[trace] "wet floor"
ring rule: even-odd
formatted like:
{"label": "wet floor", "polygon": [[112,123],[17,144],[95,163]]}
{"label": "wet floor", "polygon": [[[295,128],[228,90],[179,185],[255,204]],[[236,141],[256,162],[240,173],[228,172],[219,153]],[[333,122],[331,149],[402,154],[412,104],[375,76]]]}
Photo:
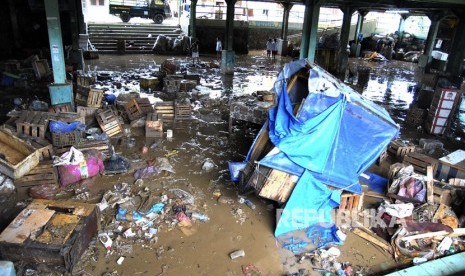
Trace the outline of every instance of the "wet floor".
{"label": "wet floor", "polygon": [[[301,272],[305,275],[320,275],[312,270],[309,262],[299,262],[277,247],[273,234],[275,222],[275,205],[252,194],[245,196],[257,206],[254,210],[239,202],[236,184],[230,180],[228,161],[243,161],[260,125],[238,122],[234,124],[232,133],[228,132],[229,101],[234,98],[247,95],[252,96],[257,91],[270,90],[278,73],[289,59],[279,57],[277,61],[269,61],[262,52],[253,52],[246,56],[238,56],[236,62],[236,73],[232,76],[222,75],[217,68],[190,65],[190,58],[182,56],[173,59],[183,71],[201,75],[201,83],[190,94],[194,108],[192,120],[168,124],[164,128],[173,130],[173,139],[145,139],[143,127],[132,127],[123,138],[111,140],[117,152],[130,160],[131,168],[130,173],[111,176],[98,176],[61,194],[62,197],[96,203],[100,201],[103,193],[115,190],[114,186],[123,183],[129,183],[133,196],[148,193],[157,201],[166,195],[171,199],[173,189],[181,189],[194,196],[195,202],[189,206],[190,210],[208,215],[210,219],[206,222],[194,222],[191,235],[172,225],[173,215],[168,212],[159,222],[156,238],[146,239],[126,239],[115,233],[116,248],[109,256],[99,242],[94,241],[73,272],[77,275],[245,275],[243,269],[253,268],[265,275],[282,275]],[[365,96],[386,108],[396,122],[402,125],[414,96],[411,87],[418,83],[421,76],[416,64],[403,62],[373,63],[352,59],[349,64],[352,69],[362,66],[371,68],[368,83],[361,85],[355,78],[350,85]],[[391,257],[356,236],[350,234],[342,249],[341,261],[351,262],[355,268],[368,276],[393,268],[395,264]],[[118,78],[125,72],[146,73],[155,70],[169,57],[156,55],[101,55],[99,59],[87,61],[89,68],[107,72]],[[167,157],[175,173],[153,175],[136,184],[133,174],[136,170],[146,168],[148,160],[155,160],[161,157]],[[126,225],[115,220],[115,210],[110,208],[102,212],[102,231],[114,231],[115,225]],[[121,89],[109,82],[101,82],[101,86],[113,92],[120,93],[138,90],[132,81],[128,81]],[[417,139],[425,134],[403,127],[401,136],[406,139]],[[229,253],[243,249],[246,256],[231,260]],[[214,62],[214,56],[201,56],[201,61],[208,63]],[[136,137],[136,144],[128,146],[129,137]],[[144,145],[149,147],[148,153],[141,153]],[[213,169],[205,169],[206,160]],[[27,200],[19,197],[22,207]],[[156,101],[156,94],[147,94]],[[123,260],[120,265],[116,263],[122,256]],[[225,200],[218,201],[219,193]],[[457,146],[456,142],[449,145]]]}

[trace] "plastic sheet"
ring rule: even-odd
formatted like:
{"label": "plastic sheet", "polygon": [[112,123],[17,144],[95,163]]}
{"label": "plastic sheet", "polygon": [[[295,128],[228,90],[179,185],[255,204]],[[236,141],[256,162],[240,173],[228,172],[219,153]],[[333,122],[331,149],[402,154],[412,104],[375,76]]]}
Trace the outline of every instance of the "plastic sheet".
{"label": "plastic sheet", "polygon": [[71,132],[75,130],[80,130],[85,131],[85,125],[81,123],[76,121],[77,122],[68,123],[60,121],[51,121],[49,124],[49,128],[52,133],[66,133]]}

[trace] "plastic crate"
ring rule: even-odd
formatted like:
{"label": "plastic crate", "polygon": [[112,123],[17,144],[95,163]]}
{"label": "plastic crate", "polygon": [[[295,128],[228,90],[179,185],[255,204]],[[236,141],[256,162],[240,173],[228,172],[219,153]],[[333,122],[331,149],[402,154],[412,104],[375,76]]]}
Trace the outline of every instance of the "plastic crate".
{"label": "plastic crate", "polygon": [[64,133],[52,133],[52,142],[55,147],[69,146],[78,144],[81,140],[83,135],[83,132],[79,130],[75,130],[75,131]]}

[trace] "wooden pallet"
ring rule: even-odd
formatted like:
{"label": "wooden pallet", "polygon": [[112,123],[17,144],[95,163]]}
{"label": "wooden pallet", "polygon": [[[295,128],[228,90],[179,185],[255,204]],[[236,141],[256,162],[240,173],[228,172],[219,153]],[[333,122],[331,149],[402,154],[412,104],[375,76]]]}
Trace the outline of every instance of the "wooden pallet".
{"label": "wooden pallet", "polygon": [[182,101],[183,102],[176,100],[175,103],[175,120],[182,120],[191,119],[192,108],[190,104],[190,102]]}
{"label": "wooden pallet", "polygon": [[47,130],[49,119],[46,112],[23,111],[19,118],[15,122],[17,128],[16,132],[21,135],[22,134],[30,136],[35,137],[45,138],[45,134]]}
{"label": "wooden pallet", "polygon": [[147,114],[154,112],[153,107],[148,98],[136,98],[138,99],[133,99],[128,102],[125,106],[125,110],[128,117],[130,121],[136,120],[143,117]]}
{"label": "wooden pallet", "polygon": [[74,131],[63,133],[52,133],[52,142],[54,147],[60,147],[67,146],[76,145],[82,140],[83,132],[80,130],[74,130]]}
{"label": "wooden pallet", "polygon": [[403,159],[406,154],[410,153],[415,151],[415,146],[411,145],[406,145],[406,144],[402,142],[397,140],[392,140],[388,146],[387,151],[392,155],[401,160]]}
{"label": "wooden pallet", "polygon": [[163,137],[163,122],[160,118],[159,120],[159,115],[155,113],[148,113],[147,116],[145,125],[145,129],[146,137]]}
{"label": "wooden pallet", "polygon": [[437,169],[438,164],[438,160],[429,156],[422,154],[414,152],[409,152],[411,153],[406,154],[403,160],[404,163],[409,164],[413,166],[415,171],[422,174],[426,175],[427,171],[427,166],[432,166],[433,168],[433,174],[434,176]]}
{"label": "wooden pallet", "polygon": [[103,110],[98,110],[96,114],[97,121],[101,129],[110,137],[112,137],[122,132],[123,130],[120,120],[113,112],[111,109],[107,109]]}
{"label": "wooden pallet", "polygon": [[103,90],[95,89],[78,89],[75,100],[77,104],[88,107],[100,108],[102,105],[103,96],[104,92]]}
{"label": "wooden pallet", "polygon": [[14,183],[17,188],[30,187],[38,185],[58,185],[58,176],[57,167],[53,166],[53,161],[49,160],[50,161],[42,161],[34,168],[26,174],[20,178],[15,180]]}
{"label": "wooden pallet", "polygon": [[362,209],[363,201],[363,195],[364,194],[360,195],[349,193],[343,193],[341,196],[340,207],[339,205],[339,210],[353,211],[354,210],[359,211]]}
{"label": "wooden pallet", "polygon": [[154,108],[154,113],[158,114],[159,117],[158,118],[165,122],[174,120],[174,103],[171,101],[167,101],[165,102],[156,102]]}

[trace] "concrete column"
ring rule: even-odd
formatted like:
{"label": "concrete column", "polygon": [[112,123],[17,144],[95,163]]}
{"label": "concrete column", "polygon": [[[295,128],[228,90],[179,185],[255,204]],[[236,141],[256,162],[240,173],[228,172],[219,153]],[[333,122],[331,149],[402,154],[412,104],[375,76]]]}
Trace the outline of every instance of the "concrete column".
{"label": "concrete column", "polygon": [[428,33],[427,38],[425,42],[425,47],[423,55],[420,57],[419,62],[419,66],[427,69],[428,68],[431,61],[431,54],[433,49],[437,34],[440,22],[443,18],[444,16],[442,12],[436,12],[432,13],[428,13],[427,15],[430,20],[431,20],[431,24]]}
{"label": "concrete column", "polygon": [[60,15],[59,11],[58,0],[44,0],[47,22],[49,41],[52,65],[53,69],[54,83],[49,86],[50,97],[52,105],[64,103],[70,103],[74,107],[72,84],[66,82],[66,72],[64,58],[63,45],[61,32]]}
{"label": "concrete column", "polygon": [[226,0],[227,7],[226,20],[226,28],[225,47],[222,53],[221,66],[221,72],[225,74],[234,74],[234,65],[235,63],[233,47],[234,22],[235,3],[238,1],[236,0]]}
{"label": "concrete column", "polygon": [[191,0],[190,8],[189,27],[189,36],[193,37],[194,39],[196,36],[196,10],[197,0]]}
{"label": "concrete column", "polygon": [[458,76],[462,73],[462,69],[463,61],[465,58],[465,13],[462,13],[459,17],[459,23],[456,29],[451,50],[448,58],[446,72],[450,73],[453,76]]}
{"label": "concrete column", "polygon": [[281,55],[286,55],[287,53],[288,42],[287,38],[288,34],[289,14],[293,6],[293,4],[289,3],[282,3],[283,9],[283,18],[282,22],[281,39],[279,40],[278,49],[278,54]]}
{"label": "concrete column", "polygon": [[406,20],[409,16],[410,15],[402,14],[401,15],[401,16],[398,29],[399,38],[398,38],[400,43],[401,39],[402,41],[405,26],[405,22]]}
{"label": "concrete column", "polygon": [[347,47],[349,40],[349,36],[351,21],[352,14],[354,10],[352,7],[345,6],[340,8],[343,13],[343,20],[341,28],[340,41],[340,45],[338,53],[338,57],[337,75],[343,82],[345,78],[345,74],[348,64],[348,58],[349,54],[347,51]]}
{"label": "concrete column", "polygon": [[354,40],[356,45],[360,42],[358,38],[360,33],[362,32],[363,27],[363,23],[364,19],[368,12],[368,10],[359,9],[357,12],[358,12],[358,18],[356,27],[355,31]]}
{"label": "concrete column", "polygon": [[16,1],[12,0],[8,0],[10,14],[11,26],[14,42],[15,47],[20,48],[21,46],[20,39],[20,35],[19,31],[18,22],[16,14],[17,14],[15,4],[16,6]]}
{"label": "concrete column", "polygon": [[321,5],[325,1],[321,0],[305,0],[305,11],[303,27],[302,35],[302,39],[300,53],[300,58],[307,58],[310,62],[314,62],[315,58],[315,53],[317,42],[317,34],[319,14]]}

